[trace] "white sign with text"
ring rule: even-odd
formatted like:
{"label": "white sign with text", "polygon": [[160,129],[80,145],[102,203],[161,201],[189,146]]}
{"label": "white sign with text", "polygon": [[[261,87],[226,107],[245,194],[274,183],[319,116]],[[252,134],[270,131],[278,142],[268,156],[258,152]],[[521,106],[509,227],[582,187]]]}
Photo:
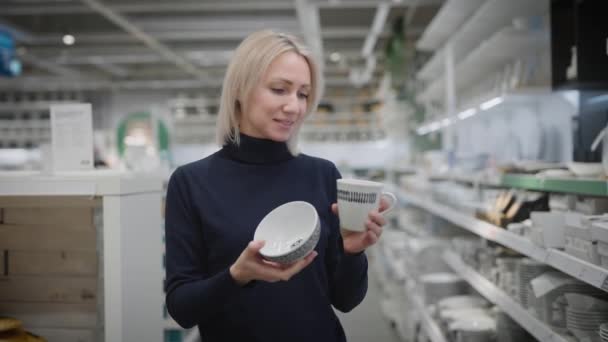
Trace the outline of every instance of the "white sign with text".
{"label": "white sign with text", "polygon": [[86,103],[80,104],[73,103],[71,104],[54,104],[50,106],[51,120],[51,149],[52,171],[73,171],[94,169],[93,144],[92,109],[91,104]]}

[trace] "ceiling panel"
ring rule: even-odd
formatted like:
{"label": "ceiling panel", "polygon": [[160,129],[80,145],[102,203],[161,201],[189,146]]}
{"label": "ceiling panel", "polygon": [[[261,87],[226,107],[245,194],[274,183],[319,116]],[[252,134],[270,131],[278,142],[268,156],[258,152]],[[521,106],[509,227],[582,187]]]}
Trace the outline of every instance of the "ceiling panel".
{"label": "ceiling panel", "polygon": [[[329,93],[350,93],[349,74],[353,68],[360,69],[366,61],[361,52],[372,27],[378,5],[383,3],[390,7],[386,20],[380,25],[381,31],[374,45],[373,54],[378,57],[368,86],[376,87],[384,70],[384,49],[391,34],[392,25],[397,18],[405,16],[410,8],[409,3],[417,2],[416,15],[412,17],[409,38],[415,40],[439,8],[437,1],[425,1],[339,0],[301,0],[312,10],[306,17],[299,16],[295,0],[173,0],[169,2],[153,0],[126,1],[122,0],[92,0],[108,8],[112,14],[124,19],[129,27],[137,30],[145,36],[146,44],[140,36],[127,31],[87,5],[85,0],[1,0],[0,27],[8,27],[18,34],[20,51],[23,55],[24,78],[11,80],[22,87],[42,86],[53,82],[35,82],[30,76],[47,76],[56,77],[58,85],[70,84],[70,75],[77,75],[88,82],[82,85],[92,89],[112,86],[112,82],[129,89],[153,87],[146,82],[154,80],[153,85],[183,89],[189,86],[200,88],[201,84],[188,68],[194,68],[208,78],[203,82],[205,87],[219,90],[225,69],[234,49],[247,34],[262,28],[273,28],[293,33],[299,36],[321,42],[326,65]],[[76,43],[67,47],[61,39],[67,34],[74,35]],[[309,30],[314,15],[318,15],[319,27],[315,30]],[[329,57],[333,54],[340,57],[338,61]],[[0,82],[0,87],[6,86],[7,82]]]}

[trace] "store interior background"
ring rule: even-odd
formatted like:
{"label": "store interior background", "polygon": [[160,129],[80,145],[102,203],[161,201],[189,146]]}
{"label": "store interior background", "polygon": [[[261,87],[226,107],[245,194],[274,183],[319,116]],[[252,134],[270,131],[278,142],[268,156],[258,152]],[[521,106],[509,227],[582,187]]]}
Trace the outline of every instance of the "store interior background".
{"label": "store interior background", "polygon": [[[164,186],[174,168],[216,152],[215,123],[224,73],[235,47],[248,34],[264,27],[292,33],[302,38],[321,59],[327,86],[318,109],[301,128],[301,151],[334,161],[343,175],[382,181],[400,197],[400,209],[391,218],[385,238],[370,254],[374,271],[373,282],[381,284],[376,304],[402,341],[462,341],[473,329],[434,328],[425,302],[423,274],[451,271],[459,267],[437,259],[446,247],[505,292],[514,290],[496,278],[498,259],[516,254],[538,259],[594,288],[602,288],[602,277],[608,275],[599,252],[590,256],[584,238],[578,255],[562,245],[534,240],[530,211],[572,212],[587,216],[561,220],[569,225],[608,212],[606,181],[608,173],[608,136],[596,139],[608,124],[608,21],[600,15],[608,10],[608,3],[602,0],[231,0],[2,0],[0,4],[0,52],[5,53],[0,76],[0,184],[9,184],[18,172],[46,172],[45,148],[50,142],[50,105],[56,103],[92,103],[96,168],[155,177]],[[561,341],[564,335],[583,341],[586,335],[565,322],[555,323],[536,311],[529,317],[471,284],[467,293],[479,293],[495,304],[492,318],[509,326],[512,338]],[[165,342],[194,339],[195,332],[182,331],[164,312],[162,318]],[[542,254],[553,248],[575,255],[578,261],[561,264]],[[524,211],[509,214],[499,201],[516,202]],[[101,335],[63,334],[74,341],[93,341]],[[94,327],[69,327],[78,331],[104,328],[96,322]],[[606,309],[587,319],[608,318]],[[424,266],[412,264],[410,259],[427,260]],[[478,332],[477,341],[490,341]],[[544,208],[533,207],[540,201],[546,201]],[[483,264],[484,257],[494,261],[493,265]],[[5,192],[0,188],[0,205]]]}

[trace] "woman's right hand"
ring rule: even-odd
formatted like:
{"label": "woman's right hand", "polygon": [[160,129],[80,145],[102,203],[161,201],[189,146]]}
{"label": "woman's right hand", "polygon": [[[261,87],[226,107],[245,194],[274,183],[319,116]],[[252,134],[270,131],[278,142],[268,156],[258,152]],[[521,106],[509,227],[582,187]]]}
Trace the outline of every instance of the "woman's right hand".
{"label": "woman's right hand", "polygon": [[264,245],[264,241],[259,240],[257,241],[251,241],[236,261],[230,268],[230,274],[237,283],[242,286],[253,280],[260,280],[269,282],[288,281],[294,275],[298,273],[312,262],[317,255],[317,252],[313,250],[305,257],[289,265],[283,265],[276,263],[267,261],[263,259],[259,252]]}

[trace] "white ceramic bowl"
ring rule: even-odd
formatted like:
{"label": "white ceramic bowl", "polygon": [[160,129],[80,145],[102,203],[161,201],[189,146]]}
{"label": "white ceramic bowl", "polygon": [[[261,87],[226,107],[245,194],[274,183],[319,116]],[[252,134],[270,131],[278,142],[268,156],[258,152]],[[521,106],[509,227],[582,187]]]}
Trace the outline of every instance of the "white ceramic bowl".
{"label": "white ceramic bowl", "polygon": [[568,169],[577,176],[584,177],[591,177],[601,175],[603,175],[604,171],[602,163],[597,163],[575,162],[569,162],[568,165]]}
{"label": "white ceramic bowl", "polygon": [[256,229],[254,236],[254,240],[265,240],[266,242],[260,253],[267,260],[284,264],[292,263],[302,258],[315,248],[320,236],[320,222],[316,209],[310,203],[302,201],[295,201],[286,203],[274,209],[263,218]]}

